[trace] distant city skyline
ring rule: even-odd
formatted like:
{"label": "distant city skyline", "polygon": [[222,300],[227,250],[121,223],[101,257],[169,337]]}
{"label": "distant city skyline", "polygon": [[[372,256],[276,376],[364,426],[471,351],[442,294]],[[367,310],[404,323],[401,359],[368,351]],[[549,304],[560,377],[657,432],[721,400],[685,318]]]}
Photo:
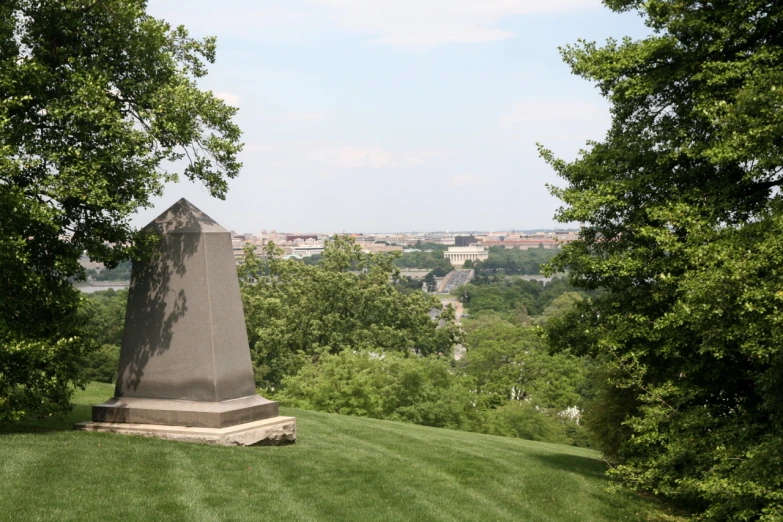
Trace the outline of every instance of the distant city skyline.
{"label": "distant city skyline", "polygon": [[255,230],[240,230],[229,227],[230,230],[239,234],[257,234],[265,230],[271,234],[273,230],[277,233],[296,234],[317,234],[322,235],[339,233],[342,234],[362,234],[366,235],[387,234],[441,234],[464,235],[473,235],[477,234],[513,232],[518,233],[529,233],[563,231],[578,231],[578,227],[568,226],[554,226],[547,228],[525,229],[518,228],[512,229],[510,228],[486,230],[473,229],[467,230],[360,230],[329,231],[323,230],[287,230],[271,228],[259,228]]}
{"label": "distant city skyline", "polygon": [[602,140],[609,123],[608,105],[591,84],[570,74],[556,47],[575,43],[580,38],[603,43],[608,37],[642,37],[650,32],[633,13],[614,14],[594,0],[417,0],[381,0],[191,1],[185,10],[176,0],[149,0],[149,12],[175,25],[184,24],[194,36],[217,35],[217,62],[200,85],[240,108],[236,121],[244,131],[243,172],[230,183],[226,201],[212,200],[201,186],[185,181],[166,187],[165,195],[131,221],[141,227],[182,196],[223,224],[247,232],[256,227],[291,231],[328,230],[480,230],[557,228],[552,216],[560,204],[544,186],[561,182],[539,157],[535,145],[538,140],[565,159],[573,159],[588,140]]}

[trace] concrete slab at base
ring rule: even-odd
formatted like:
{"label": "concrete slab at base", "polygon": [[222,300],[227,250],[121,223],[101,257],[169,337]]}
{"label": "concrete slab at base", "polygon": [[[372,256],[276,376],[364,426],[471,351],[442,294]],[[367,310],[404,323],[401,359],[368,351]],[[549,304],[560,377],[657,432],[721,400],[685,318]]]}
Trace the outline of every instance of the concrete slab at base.
{"label": "concrete slab at base", "polygon": [[92,406],[92,421],[101,423],[148,424],[155,425],[188,426],[206,428],[225,428],[264,419],[279,417],[278,403],[257,395],[229,400],[213,402],[127,397],[115,397],[102,404]]}
{"label": "concrete slab at base", "polygon": [[237,425],[225,428],[186,427],[165,425],[119,423],[103,422],[86,422],[74,424],[74,428],[78,430],[137,435],[160,438],[170,440],[230,446],[235,445],[247,446],[264,445],[281,445],[294,443],[296,439],[296,419],[292,417],[285,417],[276,417]]}

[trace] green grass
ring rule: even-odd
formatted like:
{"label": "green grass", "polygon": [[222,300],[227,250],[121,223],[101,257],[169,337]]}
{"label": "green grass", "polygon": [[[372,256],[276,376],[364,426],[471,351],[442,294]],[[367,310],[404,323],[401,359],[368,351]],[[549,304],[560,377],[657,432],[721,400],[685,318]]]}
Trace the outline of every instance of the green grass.
{"label": "green grass", "polygon": [[0,520],[185,520],[189,521],[230,520],[369,520],[402,521],[431,520],[544,521],[659,520],[655,506],[634,494],[607,494],[604,466],[595,452],[579,448],[284,408],[283,414],[298,417],[298,442],[284,447],[219,447],[111,434],[72,431],[71,423],[89,419],[89,406],[112,396],[112,385],[95,384],[77,394],[75,411],[67,418],[0,426]]}

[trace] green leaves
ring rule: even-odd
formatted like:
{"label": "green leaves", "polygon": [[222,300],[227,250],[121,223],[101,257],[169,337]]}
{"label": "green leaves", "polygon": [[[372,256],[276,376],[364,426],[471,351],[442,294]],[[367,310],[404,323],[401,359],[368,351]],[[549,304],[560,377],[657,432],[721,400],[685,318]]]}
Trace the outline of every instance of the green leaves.
{"label": "green leaves", "polygon": [[608,42],[604,47],[584,42],[561,51],[575,74],[595,82],[612,104],[613,123],[605,138],[571,162],[560,161],[542,147],[542,156],[568,184],[551,191],[565,203],[556,216],[559,220],[584,222],[579,241],[568,244],[549,269],[568,272],[575,286],[605,289],[605,294],[579,304],[573,312],[546,324],[548,342],[560,350],[597,355],[603,366],[595,369],[597,393],[586,409],[586,423],[607,455],[621,463],[612,473],[640,489],[657,492],[708,518],[718,520],[774,520],[783,505],[776,494],[783,481],[777,459],[760,460],[753,451],[756,443],[783,446],[779,398],[768,382],[776,382],[782,359],[780,341],[783,244],[779,239],[783,210],[779,188],[783,182],[783,101],[779,87],[783,73],[783,14],[778,4],[760,1],[709,4],[677,0],[653,0],[649,2],[613,1],[606,4],[616,10],[638,9],[657,34],[639,41]]}
{"label": "green leaves", "polygon": [[443,308],[438,299],[420,292],[400,293],[392,282],[399,277],[399,269],[393,264],[395,256],[381,254],[363,254],[352,238],[338,237],[327,241],[321,264],[313,266],[294,260],[283,260],[272,244],[267,247],[265,260],[257,259],[252,249],[246,250],[246,263],[239,271],[243,280],[242,293],[249,338],[257,373],[257,383],[266,388],[279,387],[284,376],[294,374],[309,361],[315,361],[323,354],[336,354],[346,350],[413,351],[421,355],[450,354],[453,346],[459,342],[461,334],[451,315],[440,311],[441,325],[430,317],[430,310]]}
{"label": "green leaves", "polygon": [[46,401],[68,405],[62,393],[69,381],[78,381],[66,359],[78,355],[78,350],[54,349],[62,338],[79,337],[75,317],[79,296],[67,280],[85,276],[77,260],[84,254],[111,267],[127,258],[143,254],[144,240],[129,225],[129,216],[161,192],[165,182],[176,179],[178,167],[189,179],[202,183],[213,196],[224,198],[228,179],[239,175],[240,129],[231,121],[237,110],[197,87],[196,80],[207,73],[206,64],[215,60],[215,38],[192,39],[183,27],[172,30],[168,24],[147,15],[145,0],[104,0],[88,4],[79,0],[11,0],[0,3],[0,274],[0,345],[29,347],[30,353],[42,353],[33,347],[48,345],[64,359],[39,358],[39,365],[50,365],[61,387],[39,387],[20,378],[20,373],[0,375],[7,384],[2,393],[30,393]]}
{"label": "green leaves", "polygon": [[346,351],[333,355],[325,354],[314,364],[306,366],[297,375],[284,378],[284,391],[275,397],[287,405],[320,411],[400,421],[430,426],[458,429],[471,429],[478,417],[470,388],[470,380],[452,370],[446,359],[433,357],[418,357],[398,352]]}

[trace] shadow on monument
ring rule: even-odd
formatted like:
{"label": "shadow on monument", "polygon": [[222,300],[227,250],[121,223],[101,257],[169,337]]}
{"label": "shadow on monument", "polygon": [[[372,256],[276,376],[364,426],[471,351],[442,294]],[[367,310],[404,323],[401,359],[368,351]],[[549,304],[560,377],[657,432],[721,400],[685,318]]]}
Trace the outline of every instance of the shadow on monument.
{"label": "shadow on monument", "polygon": [[167,230],[185,229],[190,230],[197,229],[200,223],[191,212],[174,212],[165,228],[156,222],[145,227],[145,231],[159,235],[159,242],[150,259],[134,264],[129,294],[123,342],[123,346],[134,345],[135,351],[123,349],[120,360],[115,395],[121,395],[124,390],[136,390],[144,375],[144,369],[152,357],[161,355],[170,347],[174,325],[185,316],[188,310],[188,297],[185,289],[180,289],[173,294],[170,285],[173,273],[182,278],[187,272],[187,260],[196,254],[202,236],[196,233],[166,234]]}

